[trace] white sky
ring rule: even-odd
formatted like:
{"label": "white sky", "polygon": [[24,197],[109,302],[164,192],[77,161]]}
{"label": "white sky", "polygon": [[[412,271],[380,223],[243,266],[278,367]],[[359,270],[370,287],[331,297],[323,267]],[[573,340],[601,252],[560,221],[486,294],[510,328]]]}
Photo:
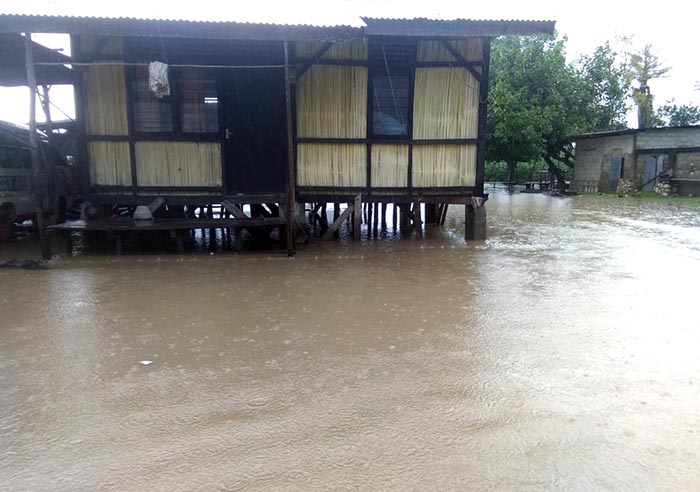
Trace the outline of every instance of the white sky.
{"label": "white sky", "polygon": [[[650,43],[663,62],[672,68],[667,78],[652,81],[650,85],[657,106],[671,99],[681,104],[688,103],[700,105],[700,91],[694,90],[695,83],[700,80],[700,65],[697,61],[694,38],[698,18],[688,1],[668,0],[654,7],[646,7],[644,2],[632,1],[590,0],[586,2],[568,2],[564,0],[492,0],[484,3],[478,2],[435,0],[269,0],[239,1],[201,0],[196,3],[128,0],[113,3],[79,0],[25,0],[16,6],[0,5],[0,13],[39,13],[59,15],[91,15],[137,17],[181,18],[203,20],[237,20],[253,22],[301,23],[318,24],[341,22],[356,25],[358,15],[374,17],[405,17],[557,20],[557,31],[568,37],[568,58],[591,51],[606,40],[613,42],[617,36],[631,37],[635,48]],[[27,121],[28,93],[24,88],[0,89],[0,119],[21,123]],[[69,115],[73,115],[71,89],[54,87],[51,93],[52,99]],[[67,36],[36,36],[36,40],[53,48],[66,47]],[[54,119],[62,116],[54,109]]]}

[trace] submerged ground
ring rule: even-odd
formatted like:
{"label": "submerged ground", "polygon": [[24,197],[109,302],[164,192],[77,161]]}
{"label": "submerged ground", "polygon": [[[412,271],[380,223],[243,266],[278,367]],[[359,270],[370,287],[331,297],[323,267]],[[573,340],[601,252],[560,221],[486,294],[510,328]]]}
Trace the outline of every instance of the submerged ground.
{"label": "submerged ground", "polygon": [[335,243],[305,247],[294,259],[266,254],[103,256],[83,255],[51,261],[49,271],[0,270],[0,490],[301,490],[695,490],[700,480],[700,330],[697,283],[700,278],[700,217],[697,210],[624,199],[560,199],[537,195],[494,195],[488,204],[490,240],[466,245],[461,239],[463,212],[452,211],[445,230],[429,229],[424,238]]}

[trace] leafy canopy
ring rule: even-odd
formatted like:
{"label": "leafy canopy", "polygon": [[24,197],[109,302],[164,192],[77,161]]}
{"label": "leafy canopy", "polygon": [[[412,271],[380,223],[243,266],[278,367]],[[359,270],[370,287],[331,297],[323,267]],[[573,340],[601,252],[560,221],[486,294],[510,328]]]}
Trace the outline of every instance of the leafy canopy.
{"label": "leafy canopy", "polygon": [[542,159],[555,171],[555,161],[573,167],[572,154],[567,138],[578,133],[624,128],[625,115],[628,108],[626,98],[629,88],[624,69],[617,62],[617,55],[607,43],[597,48],[592,54],[570,63],[566,63],[565,48],[566,38],[502,37],[492,43],[487,138],[487,160],[494,162],[502,161],[508,163],[513,171],[517,162],[530,162]]}

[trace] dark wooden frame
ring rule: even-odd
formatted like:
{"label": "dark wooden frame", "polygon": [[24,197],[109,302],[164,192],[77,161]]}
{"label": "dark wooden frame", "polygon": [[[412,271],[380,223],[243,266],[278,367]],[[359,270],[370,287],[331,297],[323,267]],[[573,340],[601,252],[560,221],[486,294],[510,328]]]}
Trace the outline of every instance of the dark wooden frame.
{"label": "dark wooden frame", "polygon": [[[312,58],[298,59],[294,57],[294,42],[288,43],[289,67],[288,84],[292,89],[290,93],[292,146],[293,150],[288,171],[296,184],[297,145],[307,143],[342,143],[366,145],[367,173],[365,187],[340,188],[296,186],[299,198],[353,196],[360,193],[368,200],[390,201],[391,197],[406,201],[439,195],[453,199],[466,196],[484,196],[483,183],[485,152],[486,113],[488,89],[488,74],[491,38],[482,38],[482,61],[467,61],[461,56],[450,62],[419,62],[415,58],[408,68],[410,80],[409,87],[408,137],[374,136],[372,132],[372,84],[373,64],[366,60],[340,60],[323,58],[333,44],[328,40]],[[320,138],[298,137],[296,127],[296,82],[312,65],[367,66],[367,135],[363,138]],[[133,118],[133,94],[132,85],[135,75],[135,67],[126,66],[125,71],[128,135],[87,135],[85,128],[85,111],[81,76],[76,81],[76,105],[78,125],[78,151],[81,162],[88,162],[87,142],[92,141],[123,141],[129,143],[130,149],[132,186],[93,186],[90,182],[89,166],[85,166],[83,182],[88,193],[92,198],[115,201],[132,195],[131,201],[143,202],[150,193],[166,195],[169,202],[188,200],[196,202],[228,197],[225,180],[225,159],[222,149],[221,161],[222,183],[221,187],[140,187],[137,180],[134,143],[144,141],[218,142],[223,145],[221,121],[218,133],[182,133],[180,117],[181,92],[177,74],[173,78],[173,132],[135,132]],[[424,67],[461,67],[467,69],[480,82],[479,97],[478,138],[425,140],[413,138],[413,111],[415,92],[415,70]],[[413,188],[413,147],[422,145],[477,145],[476,183],[474,187]],[[407,186],[403,188],[378,188],[372,186],[372,144],[396,144],[408,146]],[[91,61],[79,49],[79,35],[72,37],[73,51],[80,61]],[[415,37],[416,55],[419,41],[433,40],[451,46],[444,38]],[[139,62],[127,50],[129,42],[125,42],[123,59],[128,62]],[[217,69],[206,70],[218,79]],[[368,44],[373,41],[371,35]]]}
{"label": "dark wooden frame", "polygon": [[[391,193],[393,197],[406,201],[411,201],[425,193],[441,193],[450,197],[473,196],[484,196],[484,177],[488,88],[488,74],[490,62],[490,48],[492,37],[479,37],[482,44],[482,59],[478,61],[468,61],[456,51],[447,38],[422,36],[410,39],[415,43],[414,62],[407,66],[410,74],[409,93],[408,136],[375,136],[372,131],[373,115],[372,84],[372,75],[376,65],[367,60],[344,60],[323,58],[333,44],[327,41],[312,58],[297,59],[298,66],[302,68],[297,74],[297,80],[302,76],[314,65],[353,66],[367,67],[367,84],[366,137],[356,138],[298,137],[294,128],[295,145],[307,143],[348,144],[366,144],[366,186],[341,188],[325,187],[297,186],[297,191],[301,199],[322,198],[352,197],[361,193],[365,200],[372,201],[373,194],[384,202],[384,193]],[[415,72],[417,68],[442,68],[458,67],[466,69],[479,83],[478,125],[476,138],[454,139],[413,139],[413,113],[415,90]],[[413,188],[413,147],[422,145],[477,145],[475,187],[453,187]],[[378,144],[396,144],[408,146],[408,157],[406,193],[396,193],[405,188],[378,188],[371,185],[372,168],[371,147]],[[452,55],[455,61],[421,62],[417,61],[417,46],[420,41],[437,41]],[[383,38],[380,36],[369,36],[368,43]],[[294,119],[296,123],[296,109],[294,105]]]}

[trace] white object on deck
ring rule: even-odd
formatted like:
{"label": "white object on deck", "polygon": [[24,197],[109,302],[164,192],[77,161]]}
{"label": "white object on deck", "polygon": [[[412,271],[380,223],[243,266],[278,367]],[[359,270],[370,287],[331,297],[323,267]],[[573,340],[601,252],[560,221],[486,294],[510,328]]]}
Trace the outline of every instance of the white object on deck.
{"label": "white object on deck", "polygon": [[153,220],[153,215],[149,206],[144,205],[140,205],[136,207],[133,215],[133,219],[138,220]]}

